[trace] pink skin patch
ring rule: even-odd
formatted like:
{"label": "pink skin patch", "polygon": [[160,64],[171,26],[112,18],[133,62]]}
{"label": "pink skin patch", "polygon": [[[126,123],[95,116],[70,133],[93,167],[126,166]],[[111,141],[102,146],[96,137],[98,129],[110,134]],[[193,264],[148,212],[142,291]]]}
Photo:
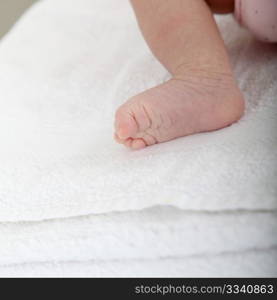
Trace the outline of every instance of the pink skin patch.
{"label": "pink skin patch", "polygon": [[235,0],[235,16],[239,23],[243,26],[247,28],[260,40],[268,42],[277,42],[277,0]]}

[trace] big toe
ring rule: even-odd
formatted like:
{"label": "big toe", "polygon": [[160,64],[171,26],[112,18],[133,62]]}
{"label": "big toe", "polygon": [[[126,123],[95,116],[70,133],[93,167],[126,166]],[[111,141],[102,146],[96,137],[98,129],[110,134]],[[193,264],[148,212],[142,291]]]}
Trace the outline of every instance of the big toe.
{"label": "big toe", "polygon": [[115,132],[119,139],[124,140],[125,140],[131,137],[135,137],[138,131],[138,126],[134,115],[126,108],[125,109],[124,105],[118,109],[115,116]]}

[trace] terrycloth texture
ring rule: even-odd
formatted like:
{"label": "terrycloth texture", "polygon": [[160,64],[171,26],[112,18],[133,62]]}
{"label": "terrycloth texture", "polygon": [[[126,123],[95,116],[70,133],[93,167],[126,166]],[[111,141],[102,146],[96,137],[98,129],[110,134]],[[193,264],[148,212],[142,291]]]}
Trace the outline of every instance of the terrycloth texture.
{"label": "terrycloth texture", "polygon": [[183,209],[200,210],[243,209],[277,209],[277,150],[276,82],[277,68],[276,46],[258,45],[246,34],[241,33],[230,18],[222,20],[240,84],[248,99],[249,110],[244,119],[237,124],[216,132],[197,135],[162,144],[137,152],[125,149],[112,140],[114,110],[129,97],[164,80],[169,75],[152,56],[139,33],[128,1],[101,0],[49,0],[41,3],[28,13],[1,44],[0,51],[0,203],[0,221],[37,220],[116,211],[136,210],[156,205],[172,205]]}
{"label": "terrycloth texture", "polygon": [[268,250],[266,251],[251,251],[244,253],[235,253],[212,256],[204,255],[198,257],[178,258],[163,258],[152,260],[137,260],[107,261],[63,262],[32,263],[28,264],[0,267],[0,277],[96,277],[277,277],[276,272],[276,262],[277,250]]}
{"label": "terrycloth texture", "polygon": [[140,212],[125,212],[48,221],[7,224],[0,225],[0,276],[18,276],[22,275],[27,276],[39,275],[50,276],[277,276],[277,267],[276,263],[277,251],[277,228],[276,223],[277,213],[237,212],[206,213],[184,211],[174,208],[164,207],[147,209]]}
{"label": "terrycloth texture", "polygon": [[247,32],[241,30],[230,17],[219,18],[219,22],[230,52],[240,85],[247,98],[247,113],[240,122],[217,132],[197,135],[154,146],[137,152],[126,149],[112,141],[113,116],[117,107],[129,97],[167,79],[169,75],[152,56],[140,35],[127,0],[44,0],[29,11],[0,44],[0,276],[255,276],[277,276],[277,217],[277,133],[277,84],[277,58],[275,45],[263,45],[253,40]]}

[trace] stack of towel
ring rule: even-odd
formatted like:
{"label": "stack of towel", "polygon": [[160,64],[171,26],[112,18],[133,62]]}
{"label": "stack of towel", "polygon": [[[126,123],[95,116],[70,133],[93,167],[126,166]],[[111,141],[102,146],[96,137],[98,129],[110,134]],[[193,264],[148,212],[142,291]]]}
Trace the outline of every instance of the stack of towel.
{"label": "stack of towel", "polygon": [[117,107],[130,97],[169,78],[167,71],[155,60],[142,39],[128,1],[100,0],[44,0],[35,5],[0,43],[0,276],[277,276],[277,83],[277,45],[261,44],[240,28],[230,16],[217,18],[229,51],[239,83],[247,99],[247,113],[240,122],[216,132],[200,134],[153,146],[140,151],[125,149],[113,141],[113,116]]}

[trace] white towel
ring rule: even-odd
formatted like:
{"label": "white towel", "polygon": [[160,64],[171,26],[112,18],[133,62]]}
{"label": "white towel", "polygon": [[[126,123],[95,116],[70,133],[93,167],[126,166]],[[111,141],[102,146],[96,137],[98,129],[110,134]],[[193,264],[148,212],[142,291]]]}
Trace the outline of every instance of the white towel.
{"label": "white towel", "polygon": [[266,251],[258,251],[243,253],[234,253],[215,256],[209,256],[203,255],[198,257],[178,258],[167,258],[151,260],[99,261],[71,262],[58,262],[36,263],[0,267],[0,277],[96,277],[277,277],[276,272],[276,261],[277,251],[271,250]]}
{"label": "white towel", "polygon": [[[267,276],[277,276],[276,260],[277,250],[277,213],[237,212],[206,213],[184,211],[174,208],[165,207],[161,208],[156,207],[138,212],[125,212],[102,215],[94,215],[62,220],[51,220],[39,222],[0,224],[0,276],[9,275],[18,275],[30,276],[34,275],[67,276],[151,276]],[[78,265],[80,269],[76,272]]]}
{"label": "white towel", "polygon": [[247,99],[247,113],[241,121],[227,128],[211,133],[200,134],[153,146],[140,151],[131,151],[113,142],[113,118],[116,108],[128,98],[167,79],[169,75],[150,53],[138,30],[132,11],[127,0],[44,0],[34,6],[5,38],[0,45],[0,276],[78,276],[277,276],[277,238],[277,151],[277,87],[276,83],[277,69],[276,45],[268,45],[255,42],[249,34],[238,27],[231,17],[218,18],[240,85]]}
{"label": "white towel", "polygon": [[125,149],[113,141],[113,117],[116,107],[130,96],[164,80],[168,75],[150,53],[140,35],[128,1],[105,0],[101,1],[47,0],[36,5],[4,40],[0,48],[0,200],[0,221],[37,220],[88,214],[140,209],[156,205],[172,205],[183,209],[200,210],[243,209],[277,209],[277,150],[276,84],[277,68],[276,46],[264,45],[255,42],[245,33],[240,31],[230,18],[221,19],[240,84],[247,97],[249,108],[248,113],[239,123],[219,131],[182,138],[169,143],[164,143],[136,152]]}

